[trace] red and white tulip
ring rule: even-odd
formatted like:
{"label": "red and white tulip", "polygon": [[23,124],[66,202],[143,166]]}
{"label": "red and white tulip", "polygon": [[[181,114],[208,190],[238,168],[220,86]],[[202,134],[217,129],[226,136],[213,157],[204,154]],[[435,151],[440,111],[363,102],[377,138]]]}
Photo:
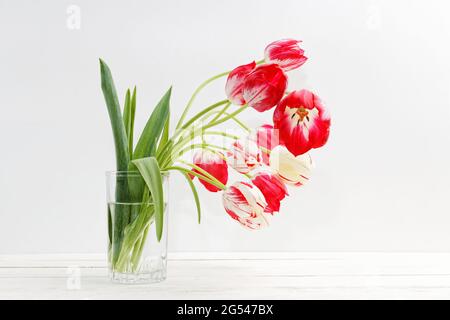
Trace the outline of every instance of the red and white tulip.
{"label": "red and white tulip", "polygon": [[270,158],[270,167],[275,171],[277,175],[284,183],[297,186],[304,185],[310,178],[313,165],[311,157],[307,154],[304,154],[299,156],[295,156],[285,147],[280,145],[276,147],[271,151]]}
{"label": "red and white tulip", "polygon": [[280,208],[280,203],[285,197],[288,193],[286,186],[284,184],[278,177],[267,171],[263,171],[258,173],[253,177],[252,181],[254,185],[258,187],[263,194],[267,202],[267,205],[265,209],[265,212],[272,214],[279,212]]}
{"label": "red and white tulip", "polygon": [[257,144],[253,140],[246,138],[235,141],[232,145],[230,149],[227,153],[227,160],[228,164],[238,172],[244,174],[246,174],[258,167],[261,163],[262,159],[262,155],[260,150]]}
{"label": "red and white tulip", "polygon": [[252,139],[254,139],[261,150],[262,158],[263,162],[267,165],[269,165],[269,154],[272,149],[276,146],[280,144],[278,129],[274,129],[272,125],[267,124],[257,128],[255,134],[252,134]]}
{"label": "red and white tulip", "polygon": [[255,69],[257,63],[253,62],[252,63],[245,65],[240,66],[231,71],[228,76],[226,84],[225,89],[226,94],[229,101],[236,105],[244,105],[245,101],[243,97],[243,91],[244,81],[247,76]]}
{"label": "red and white tulip", "polygon": [[273,42],[266,47],[265,52],[265,59],[266,63],[274,63],[278,65],[285,71],[289,71],[300,67],[307,61],[307,57],[304,56],[304,51],[299,46],[300,41],[292,39],[284,39]]}
{"label": "red and white tulip", "polygon": [[275,128],[279,130],[280,138],[289,151],[296,156],[308,152],[310,149],[322,147],[328,141],[331,120],[329,114],[318,96],[307,90],[301,90],[299,91],[294,91],[288,95],[279,103],[274,112],[273,119]]}
{"label": "red and white tulip", "polygon": [[244,182],[236,182],[225,191],[223,195],[223,204],[226,211],[230,216],[246,228],[255,230],[260,229],[268,225],[267,219],[264,215],[264,211],[267,205],[265,198],[261,191],[254,185]]}
{"label": "red and white tulip", "polygon": [[246,104],[251,107],[260,112],[262,112],[272,108],[280,101],[284,94],[287,86],[287,77],[281,68],[276,64],[265,64],[257,67],[246,77],[243,86],[243,98]]}
{"label": "red and white tulip", "polygon": [[[205,149],[202,149],[195,152],[193,158],[193,163],[213,176],[219,181],[226,186],[228,179],[228,166],[222,154],[213,152]],[[202,179],[198,180],[204,185],[206,189],[212,192],[216,192],[222,190],[207,182]],[[194,172],[201,174],[202,173],[193,168]]]}

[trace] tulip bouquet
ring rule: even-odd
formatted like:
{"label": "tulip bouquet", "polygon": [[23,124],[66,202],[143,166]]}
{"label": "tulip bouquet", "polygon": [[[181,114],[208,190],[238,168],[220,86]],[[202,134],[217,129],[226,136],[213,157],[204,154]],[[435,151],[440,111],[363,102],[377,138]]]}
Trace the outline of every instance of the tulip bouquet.
{"label": "tulip bouquet", "polygon": [[[210,192],[223,192],[223,205],[229,216],[248,229],[259,229],[268,225],[269,217],[280,211],[280,203],[288,194],[287,185],[301,186],[310,178],[312,161],[309,150],[324,146],[329,136],[330,117],[321,100],[317,95],[307,90],[287,91],[288,79],[287,73],[302,66],[307,60],[297,40],[286,39],[273,42],[266,47],[264,60],[246,64],[208,79],[198,87],[188,102],[174,129],[170,130],[169,104],[171,93],[170,88],[154,109],[136,145],[133,141],[134,117],[136,106],[136,89],[127,91],[123,112],[120,107],[110,71],[107,65],[101,60],[102,87],[114,134],[118,172],[131,176],[139,174],[141,182],[130,179],[120,182],[116,180],[115,199],[117,203],[138,202],[139,206],[134,211],[116,207],[114,215],[110,214],[110,265],[112,270],[118,272],[136,272],[142,265],[141,257],[150,225],[154,224],[158,241],[162,238],[166,202],[164,196],[163,182],[168,172],[177,171],[184,176],[193,193],[199,222],[201,218],[200,202],[194,179],[198,180]],[[187,118],[197,96],[209,83],[226,77],[225,99],[214,103]],[[272,121],[260,127],[252,129],[238,117],[245,109],[261,113],[271,111]],[[229,121],[235,123],[244,133],[239,135],[215,129]],[[242,175],[242,180],[229,183],[229,167]],[[215,136],[221,136],[228,143],[218,144],[210,140]],[[192,152],[192,158],[186,161],[186,154]]]}

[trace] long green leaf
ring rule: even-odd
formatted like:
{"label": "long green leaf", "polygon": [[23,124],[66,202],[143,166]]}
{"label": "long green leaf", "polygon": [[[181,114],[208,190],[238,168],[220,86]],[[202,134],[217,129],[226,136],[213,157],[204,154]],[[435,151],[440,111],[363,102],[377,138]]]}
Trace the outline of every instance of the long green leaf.
{"label": "long green leaf", "polygon": [[198,193],[195,186],[193,182],[187,173],[180,171],[186,179],[192,191],[196,205],[198,218],[198,222],[200,225],[201,221],[201,209],[200,202],[199,198]]}
{"label": "long green leaf", "polygon": [[129,135],[129,125],[131,112],[130,111],[130,106],[131,94],[129,89],[127,89],[125,99],[123,113],[123,119],[125,130],[128,137]]}
{"label": "long green leaf", "polygon": [[156,232],[158,241],[160,241],[162,237],[163,226],[164,206],[165,208],[164,199],[163,188],[161,172],[156,158],[152,157],[146,157],[148,158],[137,159],[133,161],[136,166],[141,174],[147,185],[151,193],[153,200],[155,211]]}
{"label": "long green leaf", "polygon": [[130,159],[131,161],[133,157],[134,139],[134,124],[135,120],[136,102],[136,85],[133,90],[133,92],[130,103],[130,113],[129,132],[128,137],[129,145]]}
{"label": "long green leaf", "polygon": [[155,155],[156,151],[156,144],[161,134],[167,118],[169,114],[171,92],[172,88],[170,88],[161,99],[155,108],[150,117],[140,137],[135,149],[133,156],[134,159],[138,159],[147,157]]}
{"label": "long green leaf", "polygon": [[[101,87],[103,92],[109,115],[114,138],[116,158],[116,163],[117,171],[125,171],[128,169],[129,157],[127,136],[123,120],[119,102],[110,69],[104,61],[100,59]],[[119,256],[123,238],[123,230],[129,216],[128,209],[118,205],[113,216],[112,231],[113,240],[112,241],[112,257],[114,266]],[[117,178],[115,201],[118,203],[128,201],[128,189],[126,179]]]}
{"label": "long green leaf", "polygon": [[169,114],[167,117],[159,143],[157,150],[157,153],[161,152],[162,149],[166,144],[169,139],[170,121],[170,112],[169,110]]}
{"label": "long green leaf", "polygon": [[121,114],[120,106],[110,69],[104,61],[100,59],[101,85],[108,111],[113,132],[115,145],[117,169],[119,171],[126,171],[128,168],[129,157],[128,148],[127,137]]}
{"label": "long green leaf", "polygon": [[123,119],[124,124],[128,140],[128,146],[130,161],[132,158],[133,147],[134,125],[135,116],[136,102],[136,86],[133,91],[132,97],[129,89],[127,90],[126,95],[125,102],[124,106]]}

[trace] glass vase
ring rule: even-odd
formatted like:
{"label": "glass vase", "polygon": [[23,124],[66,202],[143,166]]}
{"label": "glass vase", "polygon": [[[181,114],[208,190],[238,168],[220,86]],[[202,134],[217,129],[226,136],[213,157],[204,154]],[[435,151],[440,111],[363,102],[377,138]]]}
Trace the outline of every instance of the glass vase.
{"label": "glass vase", "polygon": [[167,238],[168,212],[167,207],[168,175],[163,175],[164,203],[163,232],[160,241],[157,240],[154,205],[151,194],[139,172],[106,172],[107,190],[108,249],[108,263],[110,278],[114,283],[137,284],[159,282],[166,278],[167,256]]}

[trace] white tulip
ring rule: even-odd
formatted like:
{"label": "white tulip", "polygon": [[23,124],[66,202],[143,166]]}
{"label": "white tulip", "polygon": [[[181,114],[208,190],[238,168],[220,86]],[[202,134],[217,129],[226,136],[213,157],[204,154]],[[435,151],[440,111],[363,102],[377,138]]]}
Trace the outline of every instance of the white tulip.
{"label": "white tulip", "polygon": [[289,151],[286,147],[279,145],[272,150],[270,156],[270,166],[277,174],[282,181],[288,184],[295,185],[299,186],[305,184],[310,178],[313,165],[311,157],[307,154],[300,155],[296,157]]}

